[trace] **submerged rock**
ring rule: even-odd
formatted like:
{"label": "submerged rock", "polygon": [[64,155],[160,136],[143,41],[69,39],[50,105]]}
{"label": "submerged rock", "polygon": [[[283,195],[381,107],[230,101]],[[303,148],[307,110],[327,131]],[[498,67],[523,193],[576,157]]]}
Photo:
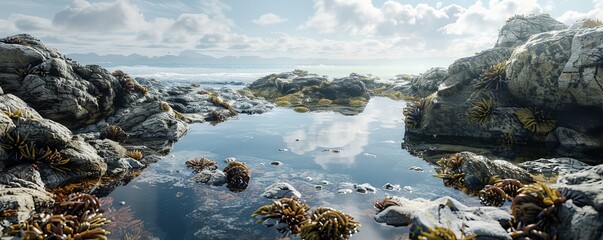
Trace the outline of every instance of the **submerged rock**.
{"label": "submerged rock", "polygon": [[202,183],[207,184],[213,186],[221,186],[227,183],[226,175],[223,171],[215,169],[214,170],[204,169],[196,174],[192,179],[194,181],[198,183]]}
{"label": "submerged rock", "polygon": [[548,159],[542,158],[537,160],[524,162],[518,164],[521,168],[525,169],[534,174],[543,174],[546,176],[551,176],[559,174],[567,174],[576,172],[590,167],[590,166],[576,159],[570,158],[565,158],[554,158]]}
{"label": "submerged rock", "polygon": [[285,182],[276,182],[278,183],[274,183],[266,188],[265,191],[260,195],[263,197],[273,199],[290,198],[292,197],[301,198],[301,193],[290,184]]}

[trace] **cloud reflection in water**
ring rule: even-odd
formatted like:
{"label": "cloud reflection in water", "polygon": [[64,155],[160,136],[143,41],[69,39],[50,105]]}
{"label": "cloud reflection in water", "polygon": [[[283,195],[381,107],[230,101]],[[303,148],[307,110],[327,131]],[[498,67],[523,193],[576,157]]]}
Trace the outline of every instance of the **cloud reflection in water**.
{"label": "cloud reflection in water", "polygon": [[[368,142],[370,132],[382,128],[391,129],[396,127],[396,124],[400,124],[401,117],[398,110],[382,107],[392,104],[381,104],[385,101],[392,101],[384,98],[373,98],[367,105],[363,112],[355,116],[345,116],[332,112],[320,112],[312,113],[310,126],[302,126],[298,129],[283,136],[283,140],[292,152],[301,155],[313,152],[315,158],[314,161],[325,169],[343,167],[348,168],[353,167],[358,156],[362,157],[363,151]],[[340,152],[326,151],[328,149],[342,150]]]}

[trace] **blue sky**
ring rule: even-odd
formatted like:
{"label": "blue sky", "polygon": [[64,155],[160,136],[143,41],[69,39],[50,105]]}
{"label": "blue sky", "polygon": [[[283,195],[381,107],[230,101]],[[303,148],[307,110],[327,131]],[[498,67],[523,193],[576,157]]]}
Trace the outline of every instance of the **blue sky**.
{"label": "blue sky", "polygon": [[471,55],[494,45],[498,32],[507,18],[516,14],[533,14],[548,13],[554,18],[568,25],[585,18],[603,19],[603,0],[515,0],[459,1],[339,0],[196,0],[174,0],[170,1],[148,0],[25,0],[14,1],[0,0],[0,32],[6,36],[18,33],[29,33],[65,53],[130,54],[134,53],[151,56],[174,54],[187,50],[219,57],[248,55],[268,57],[319,58],[344,59],[404,59],[457,58]]}

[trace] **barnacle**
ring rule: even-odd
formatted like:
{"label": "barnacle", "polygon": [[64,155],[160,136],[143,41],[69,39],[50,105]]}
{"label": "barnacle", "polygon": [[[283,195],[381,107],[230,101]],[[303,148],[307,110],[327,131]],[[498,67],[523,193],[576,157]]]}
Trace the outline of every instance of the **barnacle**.
{"label": "barnacle", "polygon": [[477,237],[477,235],[463,236],[463,237],[459,239],[453,231],[449,229],[444,227],[436,226],[434,230],[434,228],[428,228],[427,231],[421,231],[420,233],[420,237],[423,237],[427,239],[434,240],[468,240],[473,239]]}
{"label": "barnacle", "polygon": [[473,85],[476,89],[481,90],[498,90],[502,85],[506,83],[506,62],[501,62],[492,66],[484,71],[480,76],[477,82]]}
{"label": "barnacle", "polygon": [[355,233],[356,233],[361,226],[353,217],[340,211],[330,208],[321,207],[312,211],[310,218],[305,220],[301,229],[300,236],[303,239],[309,240],[332,239],[348,239]]}
{"label": "barnacle", "polygon": [[497,180],[494,185],[502,189],[508,197],[509,198],[513,198],[518,195],[519,191],[519,189],[523,188],[524,186],[521,182],[515,179],[505,179],[501,180]]}
{"label": "barnacle", "polygon": [[235,192],[239,192],[243,191],[247,188],[251,175],[248,169],[244,163],[239,162],[235,161],[230,161],[223,171],[225,173],[227,182],[227,188],[231,191]]}
{"label": "barnacle", "polygon": [[253,217],[260,215],[263,215],[256,223],[260,223],[270,219],[275,219],[279,223],[284,223],[289,227],[280,229],[281,233],[286,234],[291,233],[296,235],[300,233],[302,224],[308,217],[308,211],[310,207],[306,204],[294,197],[292,198],[283,198],[276,200],[271,204],[262,206],[252,213]]}
{"label": "barnacle", "polygon": [[199,158],[188,160],[185,163],[187,167],[192,169],[195,173],[203,171],[204,169],[213,170],[217,169],[217,167],[216,162],[203,157]]}
{"label": "barnacle", "polygon": [[131,151],[126,151],[125,156],[132,158],[136,160],[141,160],[143,157],[143,153],[139,150],[129,150]]}
{"label": "barnacle", "polygon": [[553,118],[551,114],[543,110],[539,110],[534,108],[519,108],[515,113],[517,117],[524,127],[533,133],[543,136],[547,134],[553,130],[556,126],[556,122]]}
{"label": "barnacle", "polygon": [[394,206],[400,206],[400,204],[395,198],[388,196],[386,196],[383,201],[375,201],[374,207],[380,212],[384,210],[389,207]]}
{"label": "barnacle", "polygon": [[101,132],[100,137],[102,138],[106,138],[119,142],[123,142],[128,136],[128,134],[120,127],[116,125],[107,125],[105,129]]}
{"label": "barnacle", "polygon": [[486,185],[483,189],[479,191],[479,196],[480,202],[482,205],[499,207],[503,205],[507,197],[504,191],[500,187],[493,185]]}
{"label": "barnacle", "polygon": [[483,98],[473,103],[473,106],[467,110],[467,114],[470,122],[478,124],[484,124],[488,122],[492,119],[494,99],[492,98],[487,99]]}

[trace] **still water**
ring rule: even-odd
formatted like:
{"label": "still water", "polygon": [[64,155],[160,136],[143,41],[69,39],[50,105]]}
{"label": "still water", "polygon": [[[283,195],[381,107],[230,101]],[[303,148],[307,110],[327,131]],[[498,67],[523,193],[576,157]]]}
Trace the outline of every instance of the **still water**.
{"label": "still water", "polygon": [[[405,132],[401,112],[406,103],[385,98],[372,98],[362,113],[354,116],[346,116],[332,112],[297,113],[283,107],[261,115],[243,115],[215,126],[205,123],[191,125],[187,134],[174,147],[172,153],[148,168],[128,184],[118,188],[109,195],[116,202],[121,202],[133,209],[135,217],[143,221],[147,239],[151,236],[161,239],[277,239],[282,236],[275,230],[256,223],[250,214],[260,206],[271,203],[271,200],[260,196],[266,187],[275,182],[289,182],[302,193],[302,199],[312,207],[332,207],[351,215],[363,225],[353,239],[395,239],[407,233],[407,228],[397,228],[381,225],[373,221],[374,201],[388,195],[432,199],[447,195],[451,196],[471,205],[479,204],[477,199],[469,197],[453,189],[444,187],[441,180],[433,177],[433,168],[423,160],[411,155],[400,146]],[[190,181],[194,174],[185,165],[186,160],[203,157],[217,161],[220,169],[226,167],[225,159],[231,157],[245,163],[251,172],[251,180],[246,191],[238,193],[229,192],[226,187],[214,187]],[[376,193],[361,194],[357,193],[341,194],[337,193],[342,183],[368,183],[377,188]],[[398,184],[405,189],[393,192],[380,189],[386,183]],[[423,172],[410,171],[410,167],[421,167]],[[323,185],[321,190],[316,190],[315,185]],[[270,165],[275,161],[280,161],[281,165]]]}

